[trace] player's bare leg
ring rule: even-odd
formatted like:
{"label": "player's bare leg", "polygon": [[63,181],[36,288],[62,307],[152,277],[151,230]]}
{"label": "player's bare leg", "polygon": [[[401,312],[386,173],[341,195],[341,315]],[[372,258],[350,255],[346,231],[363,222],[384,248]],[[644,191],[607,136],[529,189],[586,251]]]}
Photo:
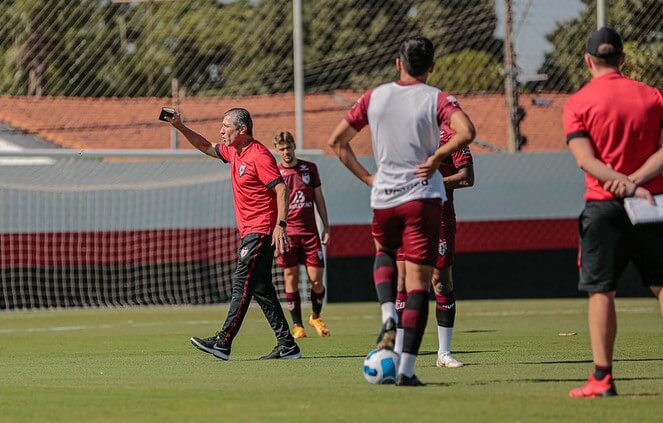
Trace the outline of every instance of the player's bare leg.
{"label": "player's bare leg", "polygon": [[291,266],[283,269],[285,286],[286,304],[292,318],[293,324],[292,334],[295,339],[307,337],[303,326],[301,310],[301,300],[299,290],[299,266]]}
{"label": "player's bare leg", "polygon": [[323,282],[323,276],[324,268],[311,266],[306,266],[307,273],[311,286],[311,293],[312,313],[309,319],[309,323],[317,332],[318,336],[325,337],[330,335],[330,332],[327,326],[320,316],[324,301],[325,289]]}
{"label": "player's bare leg", "polygon": [[654,295],[657,299],[658,301],[661,314],[663,315],[663,287],[657,286],[652,286],[650,288]]}
{"label": "player's bare leg", "polygon": [[589,328],[593,359],[595,367],[595,371],[590,377],[586,384],[569,392],[569,396],[574,397],[612,396],[617,394],[612,376],[612,361],[617,328],[617,323],[615,305],[615,291],[610,292],[589,293],[588,318]]}
{"label": "player's bare leg", "polygon": [[442,269],[434,269],[432,279],[432,284],[436,300],[436,315],[438,339],[439,348],[436,363],[436,367],[458,368],[464,365],[454,358],[451,353],[451,343],[456,313],[456,307],[453,283],[452,271],[452,267],[449,266]]}
{"label": "player's bare leg", "polygon": [[405,265],[405,280],[407,292],[407,298],[405,307],[403,311],[403,353],[401,354],[396,384],[400,386],[418,386],[423,385],[415,375],[414,369],[417,356],[428,318],[428,305],[429,285],[433,270],[432,266],[419,264],[406,260]]}

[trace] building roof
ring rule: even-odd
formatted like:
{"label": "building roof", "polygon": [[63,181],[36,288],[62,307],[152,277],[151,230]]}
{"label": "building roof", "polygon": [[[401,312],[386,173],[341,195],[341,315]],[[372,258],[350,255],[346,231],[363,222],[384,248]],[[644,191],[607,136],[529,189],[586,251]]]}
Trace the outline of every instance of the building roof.
{"label": "building roof", "polygon": [[[161,98],[94,98],[1,96],[0,101],[0,121],[65,148],[82,149],[170,149],[171,127],[157,120],[161,106],[172,106],[172,100]],[[226,98],[188,98],[180,103],[179,108],[192,128],[212,141],[216,140],[223,112],[231,107],[243,107],[250,111],[254,120],[254,136],[270,147],[272,137],[279,131],[286,130],[295,133],[294,94],[289,93],[276,95]],[[523,151],[528,152],[558,151],[565,148],[562,124],[562,108],[568,94],[522,94],[519,101],[527,113],[520,130],[529,140]],[[305,149],[323,149],[326,154],[332,154],[326,144],[333,129],[361,93],[350,91],[337,91],[332,93],[310,94],[305,97]],[[459,102],[477,127],[477,140],[498,148],[506,149],[506,117],[504,96],[497,94],[458,96]],[[371,155],[369,130],[362,130],[352,144],[358,155]],[[180,148],[192,148],[183,138],[179,140]],[[490,151],[474,145],[473,150],[477,152]]]}

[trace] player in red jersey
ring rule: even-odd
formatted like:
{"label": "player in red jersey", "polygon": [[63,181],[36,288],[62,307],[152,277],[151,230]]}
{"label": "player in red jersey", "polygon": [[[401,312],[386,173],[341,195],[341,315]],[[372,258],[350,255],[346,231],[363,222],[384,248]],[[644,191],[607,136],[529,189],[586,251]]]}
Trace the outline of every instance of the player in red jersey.
{"label": "player in red jersey", "polygon": [[[323,283],[324,261],[322,245],[326,245],[329,240],[329,228],[325,200],[322,192],[320,177],[317,167],[314,163],[296,158],[295,151],[296,147],[293,135],[286,131],[275,136],[273,143],[281,159],[279,170],[290,193],[287,233],[290,243],[288,251],[278,257],[278,265],[283,269],[287,306],[293,320],[293,335],[295,339],[306,337],[306,333],[302,323],[301,302],[299,291],[299,265],[305,265],[311,288],[312,313],[309,319],[309,323],[321,337],[330,336],[330,331],[320,315],[326,290]],[[323,226],[321,238],[317,228],[314,209],[317,209]]]}
{"label": "player in red jersey", "polygon": [[256,299],[276,336],[278,345],[261,359],[296,359],[302,356],[299,348],[291,334],[273,284],[271,271],[274,254],[284,254],[288,248],[288,240],[286,230],[286,219],[288,211],[288,192],[274,157],[266,147],[254,138],[252,133],[253,123],[248,110],[235,108],[225,112],[220,132],[222,143],[212,144],[201,135],[186,126],[177,111],[170,123],[182,133],[193,146],[209,156],[230,164],[231,178],[235,212],[241,243],[238,250],[237,265],[233,278],[231,301],[226,319],[221,329],[213,336],[206,338],[191,337],[191,342],[195,347],[225,361],[229,359],[233,339],[237,335],[249,306],[252,296]]}
{"label": "player in red jersey", "polygon": [[[591,81],[568,99],[564,107],[563,121],[568,146],[580,168],[585,171],[585,206],[579,218],[580,240],[579,262],[580,268],[579,289],[588,293],[588,321],[592,352],[595,369],[586,384],[568,392],[571,397],[617,396],[612,370],[612,365],[617,326],[615,295],[617,282],[629,261],[632,260],[644,283],[656,295],[663,313],[663,249],[660,244],[663,237],[663,223],[652,223],[645,225],[631,225],[625,211],[623,201],[608,189],[623,185],[626,196],[638,193],[639,185],[650,194],[663,194],[663,175],[655,171],[643,175],[641,170],[651,158],[661,154],[663,118],[663,95],[661,91],[623,76],[619,70],[625,59],[622,39],[616,31],[604,27],[592,33],[587,43],[584,60],[592,76]],[[637,175],[631,180],[628,175]]]}
{"label": "player in red jersey", "polygon": [[[374,281],[381,310],[382,324],[377,343],[378,348],[393,349],[398,317],[395,307],[397,277],[396,252],[401,246],[405,257],[407,300],[402,315],[402,323],[404,330],[403,352],[400,357],[396,381],[397,386],[420,386],[424,384],[415,375],[414,366],[427,321],[429,287],[435,262],[442,206],[441,202],[446,199],[442,177],[438,171],[441,160],[453,152],[470,144],[475,136],[474,126],[453,97],[425,83],[433,68],[435,48],[431,41],[423,37],[412,37],[402,42],[395,64],[401,76],[398,81],[381,85],[364,93],[333,131],[328,143],[345,166],[359,179],[371,188],[371,206],[373,210],[372,232],[376,249],[374,268]],[[349,141],[366,125],[370,127],[374,157],[377,167],[376,175],[371,175],[356,158]],[[439,146],[440,125],[449,125],[455,132],[445,145]]]}
{"label": "player in red jersey", "polygon": [[[473,160],[469,147],[464,147],[442,160],[439,170],[443,177],[446,192],[447,200],[443,205],[442,218],[440,222],[440,236],[438,246],[438,254],[431,282],[435,296],[438,340],[438,353],[436,363],[437,367],[458,368],[464,365],[451,354],[451,340],[455,322],[456,308],[452,273],[455,251],[456,217],[452,194],[455,189],[470,187],[474,185],[474,175]],[[398,287],[396,303],[396,309],[400,316],[404,307],[407,296],[405,288],[405,263],[403,254],[400,250],[397,257],[398,273]],[[453,130],[447,126],[443,126],[440,132],[440,145],[444,145],[453,134]],[[403,329],[398,325],[395,351],[400,354],[402,350]]]}

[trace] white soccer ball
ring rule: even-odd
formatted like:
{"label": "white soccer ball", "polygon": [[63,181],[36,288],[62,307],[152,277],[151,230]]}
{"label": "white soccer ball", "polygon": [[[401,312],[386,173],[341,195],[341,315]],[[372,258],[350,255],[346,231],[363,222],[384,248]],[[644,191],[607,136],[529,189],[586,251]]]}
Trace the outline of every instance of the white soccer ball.
{"label": "white soccer ball", "polygon": [[399,360],[399,356],[394,351],[385,349],[374,349],[365,357],[363,364],[362,372],[367,382],[374,384],[390,384],[395,383]]}

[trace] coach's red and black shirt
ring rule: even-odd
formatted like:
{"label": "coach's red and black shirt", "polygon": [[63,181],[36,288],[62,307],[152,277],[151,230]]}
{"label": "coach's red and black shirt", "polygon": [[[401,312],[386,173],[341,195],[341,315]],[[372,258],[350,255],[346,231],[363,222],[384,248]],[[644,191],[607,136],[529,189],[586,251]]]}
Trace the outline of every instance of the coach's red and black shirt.
{"label": "coach's red and black shirt", "polygon": [[292,167],[286,167],[281,163],[279,167],[280,172],[290,192],[290,196],[287,231],[288,235],[310,235],[318,233],[316,224],[314,207],[315,201],[315,189],[321,186],[321,183],[317,167],[314,163],[298,159],[296,165]]}
{"label": "coach's red and black shirt", "polygon": [[267,148],[257,140],[253,140],[238,154],[235,148],[217,144],[216,151],[219,158],[230,165],[235,214],[238,228],[241,238],[250,233],[271,234],[276,223],[277,211],[276,195],[272,188],[277,184],[283,182],[275,158]]}
{"label": "coach's red and black shirt", "polygon": [[[565,105],[563,117],[565,134],[568,142],[575,138],[585,137],[590,140],[597,158],[617,171],[629,175],[639,168],[646,160],[660,148],[660,133],[663,122],[663,94],[659,90],[628,78],[616,71],[595,78],[568,99]],[[585,180],[586,184],[585,200],[607,200],[615,197],[609,192],[604,190],[600,181],[586,172]],[[644,188],[655,194],[663,193],[663,176],[660,175],[643,184]]]}

